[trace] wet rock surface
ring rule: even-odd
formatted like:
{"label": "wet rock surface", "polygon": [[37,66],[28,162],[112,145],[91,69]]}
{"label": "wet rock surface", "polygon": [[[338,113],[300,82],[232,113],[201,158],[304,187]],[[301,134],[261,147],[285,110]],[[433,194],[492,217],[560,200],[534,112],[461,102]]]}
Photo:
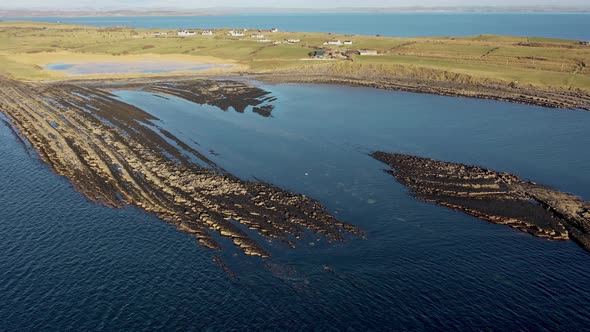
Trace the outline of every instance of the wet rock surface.
{"label": "wet rock surface", "polygon": [[[244,181],[229,174],[197,151],[157,125],[158,119],[138,108],[118,100],[107,90],[114,86],[105,83],[103,89],[96,80],[92,84],[72,83],[25,83],[0,77],[0,109],[8,118],[15,129],[28,140],[43,161],[50,165],[57,173],[68,178],[77,190],[96,203],[117,208],[133,205],[155,214],[161,219],[176,225],[178,229],[195,235],[203,246],[214,249],[221,248],[215,239],[216,234],[227,237],[247,255],[268,257],[269,253],[256,241],[247,235],[238,223],[257,232],[266,238],[276,238],[294,242],[305,232],[314,231],[332,241],[343,241],[349,233],[362,237],[362,232],[352,225],[340,221],[329,214],[319,202],[305,196],[288,192],[266,183]],[[200,103],[210,103],[224,109],[231,107],[238,111],[268,102],[266,92],[243,83],[196,80],[179,83],[134,84],[133,88],[173,95]],[[202,167],[191,161],[196,157],[211,167]]]}
{"label": "wet rock surface", "polygon": [[460,211],[497,224],[505,224],[540,237],[557,240],[573,239],[586,249],[590,251],[590,203],[570,194],[528,181],[523,180],[516,176],[508,173],[501,173],[475,166],[439,161],[431,159],[395,153],[375,152],[372,157],[392,167],[387,172],[412,191],[416,198]]}

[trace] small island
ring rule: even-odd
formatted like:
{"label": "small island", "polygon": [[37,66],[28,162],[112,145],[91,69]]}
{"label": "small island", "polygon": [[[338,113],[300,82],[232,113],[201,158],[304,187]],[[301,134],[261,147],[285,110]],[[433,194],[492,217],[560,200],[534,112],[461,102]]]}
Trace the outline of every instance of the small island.
{"label": "small island", "polygon": [[493,223],[507,225],[539,237],[557,240],[572,239],[590,252],[590,202],[584,201],[578,197],[529,181],[524,180],[512,174],[498,172],[476,166],[466,165],[395,153],[375,152],[371,156],[393,168],[393,170],[386,170],[399,182],[410,189],[416,198],[460,211]]}

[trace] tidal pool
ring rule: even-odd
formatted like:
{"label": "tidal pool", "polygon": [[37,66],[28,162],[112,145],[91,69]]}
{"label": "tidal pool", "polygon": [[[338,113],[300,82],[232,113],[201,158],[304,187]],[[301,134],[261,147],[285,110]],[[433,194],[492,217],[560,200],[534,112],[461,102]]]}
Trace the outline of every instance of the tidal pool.
{"label": "tidal pool", "polygon": [[106,62],[94,62],[72,63],[55,63],[44,66],[44,69],[63,72],[70,76],[87,75],[112,74],[150,73],[196,72],[199,72],[214,69],[231,69],[234,65],[224,64],[214,64],[190,62],[166,61],[122,61],[120,62],[112,61]]}

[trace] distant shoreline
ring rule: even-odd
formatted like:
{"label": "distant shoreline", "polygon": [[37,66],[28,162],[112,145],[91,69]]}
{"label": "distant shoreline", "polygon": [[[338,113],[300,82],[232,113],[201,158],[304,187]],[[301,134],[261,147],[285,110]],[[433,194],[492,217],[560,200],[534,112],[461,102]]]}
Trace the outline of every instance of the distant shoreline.
{"label": "distant shoreline", "polygon": [[0,9],[0,18],[35,17],[149,17],[160,16],[164,17],[177,16],[210,16],[271,14],[372,14],[385,13],[389,14],[402,13],[442,13],[540,13],[590,13],[590,7],[391,7],[387,8],[346,8],[324,9],[289,8],[256,8],[252,9],[240,8],[210,8],[199,10],[157,10],[151,11],[129,10],[84,10],[72,11],[37,9]]}
{"label": "distant shoreline", "polygon": [[[3,61],[3,72],[10,77],[25,81],[72,80],[62,73],[42,69],[51,64],[73,64],[81,62],[106,62],[115,63],[144,60],[177,62],[181,61],[230,64],[234,65],[231,70],[200,73],[178,71],[167,76],[189,75],[193,77],[210,75],[249,77],[276,83],[324,83],[359,86],[452,96],[497,100],[556,108],[590,110],[590,78],[586,59],[590,53],[590,42],[547,38],[480,35],[469,37],[446,37],[402,38],[359,35],[349,36],[329,33],[265,32],[270,39],[262,43],[256,38],[264,31],[253,30],[251,35],[232,36],[236,31],[225,29],[214,29],[205,36],[194,30],[192,37],[181,37],[175,30],[161,31],[155,29],[113,28],[102,28],[30,22],[0,24],[2,35],[9,41],[0,56]],[[149,72],[117,73],[100,74],[104,78],[135,76],[159,76]],[[18,47],[9,47],[18,37]],[[54,38],[60,38],[64,42],[56,43]]]}

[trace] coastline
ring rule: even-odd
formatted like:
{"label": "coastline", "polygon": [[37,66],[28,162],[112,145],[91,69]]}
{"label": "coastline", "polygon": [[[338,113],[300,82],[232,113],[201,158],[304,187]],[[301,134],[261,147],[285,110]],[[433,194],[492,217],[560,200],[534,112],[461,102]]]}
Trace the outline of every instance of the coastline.
{"label": "coastline", "polygon": [[356,77],[318,75],[303,73],[267,73],[245,72],[213,72],[209,73],[172,73],[164,75],[120,75],[73,77],[63,79],[49,80],[38,82],[48,84],[61,82],[97,85],[140,83],[149,83],[165,81],[179,81],[221,79],[249,79],[271,84],[286,84],[290,83],[311,84],[326,84],[361,87],[367,87],[386,90],[428,94],[444,96],[494,100],[513,103],[530,105],[557,109],[590,111],[590,93],[576,89],[569,90],[559,89],[544,89],[536,87],[512,87],[500,84],[474,84],[446,81],[434,81],[408,78],[372,79]]}
{"label": "coastline", "polygon": [[[33,22],[1,22],[0,35],[8,41],[0,50],[0,59],[5,62],[0,74],[22,81],[53,81],[72,82],[82,79],[104,79],[138,77],[152,77],[155,81],[163,77],[222,78],[245,77],[272,83],[313,83],[350,85],[449,96],[489,99],[554,108],[590,110],[590,42],[550,38],[491,35],[478,35],[466,37],[430,37],[410,38],[255,30],[234,37],[229,29],[213,29],[208,36],[193,31],[192,37],[179,36],[177,31],[168,29],[140,29],[121,27],[103,28]],[[57,70],[48,69],[56,65],[75,67],[85,66],[85,72],[77,73],[72,69],[73,74],[64,69]],[[132,70],[97,69],[106,65],[126,67],[135,62],[139,65]],[[141,61],[160,63],[163,68],[141,70]],[[189,68],[193,65],[220,65],[210,69]],[[263,32],[269,38],[263,44],[257,39]],[[58,44],[54,38],[62,38]]]}
{"label": "coastline", "polygon": [[545,89],[534,87],[511,87],[499,84],[473,84],[448,81],[434,81],[408,78],[370,79],[359,77],[333,76],[306,74],[285,74],[281,73],[263,74],[254,73],[243,75],[268,83],[298,83],[331,84],[366,87],[388,90],[430,94],[445,96],[485,99],[560,109],[581,110],[590,110],[590,93],[581,90]]}

